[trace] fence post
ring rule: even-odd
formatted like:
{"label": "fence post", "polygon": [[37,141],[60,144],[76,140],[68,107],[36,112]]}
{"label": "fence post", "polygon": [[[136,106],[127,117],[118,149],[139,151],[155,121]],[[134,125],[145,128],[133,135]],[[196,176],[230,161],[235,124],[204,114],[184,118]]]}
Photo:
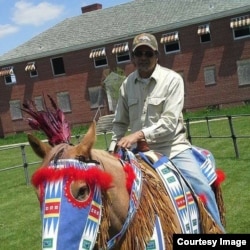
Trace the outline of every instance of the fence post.
{"label": "fence post", "polygon": [[80,135],[77,135],[75,136],[77,140],[77,143],[80,143]]}
{"label": "fence post", "polygon": [[26,181],[26,185],[29,185],[30,183],[28,170],[28,166],[25,150],[25,145],[21,145],[22,158],[23,162],[24,172]]}
{"label": "fence post", "polygon": [[104,133],[104,136],[106,145],[106,149],[108,152],[109,148],[106,135],[106,131],[102,132]]}
{"label": "fence post", "polygon": [[190,118],[186,119],[186,123],[187,133],[187,137],[190,143],[192,144],[192,140],[190,130],[190,119],[188,119]]}
{"label": "fence post", "polygon": [[239,158],[239,154],[237,145],[237,141],[236,141],[237,139],[234,133],[233,125],[232,120],[232,116],[229,115],[228,118],[230,128],[232,140],[233,140],[234,147],[236,156],[236,158]]}
{"label": "fence post", "polygon": [[205,117],[208,131],[209,137],[210,138],[212,138],[210,128],[209,122],[209,118],[207,116]]}

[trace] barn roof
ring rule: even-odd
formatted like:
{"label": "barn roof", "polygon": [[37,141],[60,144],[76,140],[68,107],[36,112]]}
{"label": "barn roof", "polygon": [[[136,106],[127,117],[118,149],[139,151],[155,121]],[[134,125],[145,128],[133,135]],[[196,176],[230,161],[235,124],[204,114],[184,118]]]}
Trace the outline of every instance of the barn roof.
{"label": "barn roof", "polygon": [[168,31],[190,25],[202,23],[228,16],[233,16],[250,11],[250,0],[135,0],[128,3],[84,13],[78,16],[66,19],[49,29],[32,38],[23,44],[8,52],[0,57],[0,65],[14,63],[73,51],[88,48],[92,48],[110,43],[125,41],[142,32],[150,32],[154,33],[162,31]]}

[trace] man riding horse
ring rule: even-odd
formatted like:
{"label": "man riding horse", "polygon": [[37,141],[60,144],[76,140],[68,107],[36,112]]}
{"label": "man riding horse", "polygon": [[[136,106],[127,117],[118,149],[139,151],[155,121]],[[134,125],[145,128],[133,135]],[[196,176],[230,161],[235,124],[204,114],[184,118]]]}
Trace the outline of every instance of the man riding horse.
{"label": "man riding horse", "polygon": [[[175,72],[158,64],[158,44],[156,38],[152,34],[144,33],[138,35],[134,38],[132,52],[134,64],[138,68],[126,78],[122,84],[120,89],[120,93],[113,123],[113,136],[109,151],[113,151],[116,144],[120,147],[125,148],[130,148],[136,143],[141,140],[145,140],[151,149],[169,157],[182,174],[190,183],[197,195],[201,195],[206,197],[206,207],[209,212],[222,231],[225,231],[221,221],[214,193],[207,180],[202,173],[200,168],[193,154],[191,145],[187,139],[182,112],[184,103],[184,85],[182,77]],[[131,134],[125,135],[130,126]]]}
{"label": "man riding horse", "polygon": [[[137,70],[128,76],[121,86],[119,99],[114,120],[113,135],[110,149],[113,153],[93,148],[96,137],[95,122],[92,123],[88,131],[79,144],[73,146],[70,142],[70,129],[62,111],[58,107],[50,96],[49,97],[55,112],[51,111],[45,103],[45,111],[38,111],[33,102],[24,103],[23,110],[33,117],[28,119],[31,128],[44,131],[48,138],[48,143],[44,143],[31,134],[27,137],[30,144],[36,154],[43,159],[41,166],[33,175],[32,182],[36,189],[41,208],[43,224],[43,232],[42,249],[59,250],[98,249],[133,250],[140,249],[171,250],[173,246],[173,234],[184,233],[225,233],[220,217],[224,221],[224,210],[223,201],[219,185],[220,178],[216,177],[214,160],[210,152],[191,146],[186,137],[182,114],[184,89],[182,78],[176,73],[157,64],[158,46],[155,37],[150,34],[142,34],[135,37],[133,44],[133,57]],[[157,157],[141,152],[138,146],[136,155],[129,150],[135,144],[139,145],[143,140]],[[130,125],[131,131],[130,135],[124,135]],[[113,152],[115,147],[121,150]]]}
{"label": "man riding horse", "polygon": [[[45,111],[38,111],[32,101],[25,104],[23,110],[32,116],[28,119],[30,126],[36,130],[42,130],[47,135],[49,143],[43,142],[30,133],[28,137],[29,143],[36,154],[43,159],[41,166],[32,176],[32,183],[36,189],[40,205],[43,224],[42,237],[42,249],[59,250],[69,249],[73,250],[84,249],[92,250],[109,249],[115,250],[140,249],[171,250],[173,246],[173,234],[184,233],[224,233],[207,212],[202,201],[193,191],[166,156],[161,156],[158,160],[150,161],[154,158],[143,152],[135,154],[126,149],[119,150],[117,154],[111,154],[106,151],[93,148],[96,138],[95,122],[92,123],[83,139],[76,146],[70,143],[70,129],[63,113],[49,95],[54,111],[50,111],[45,102]],[[220,186],[221,179],[216,176],[214,166],[211,162],[210,155],[206,150],[195,150],[202,168],[215,192],[222,220],[224,221],[224,209]]]}

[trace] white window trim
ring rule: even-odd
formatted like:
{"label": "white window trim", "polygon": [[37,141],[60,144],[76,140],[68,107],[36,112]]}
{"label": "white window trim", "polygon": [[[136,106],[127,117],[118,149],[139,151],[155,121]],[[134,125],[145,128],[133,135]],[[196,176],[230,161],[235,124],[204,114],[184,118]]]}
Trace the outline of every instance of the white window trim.
{"label": "white window trim", "polygon": [[[205,86],[214,85],[216,84],[216,67],[214,66],[206,66],[208,67],[204,67],[204,80]],[[209,81],[206,80],[210,80],[211,76],[211,73],[213,73],[213,80]]]}
{"label": "white window trim", "polygon": [[[250,85],[250,59],[246,59],[248,60],[241,60],[237,61],[237,70],[238,82],[238,86],[243,86]],[[248,80],[245,79],[248,78]],[[242,76],[243,73],[243,78]]]}

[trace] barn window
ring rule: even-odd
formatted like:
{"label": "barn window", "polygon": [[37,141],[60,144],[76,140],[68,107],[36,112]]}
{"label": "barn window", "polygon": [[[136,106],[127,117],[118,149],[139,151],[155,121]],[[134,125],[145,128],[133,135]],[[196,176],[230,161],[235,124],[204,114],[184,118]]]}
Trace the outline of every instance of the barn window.
{"label": "barn window", "polygon": [[38,96],[34,98],[35,105],[37,110],[40,111],[44,110],[44,104],[43,97],[42,96]]}
{"label": "barn window", "polygon": [[13,100],[9,102],[10,109],[11,119],[14,120],[18,120],[23,118],[21,110],[21,104],[20,100]]}
{"label": "barn window", "polygon": [[112,50],[112,54],[115,54],[116,55],[116,59],[117,63],[121,63],[125,62],[130,61],[130,56],[128,42],[124,42],[126,43],[115,44]]}
{"label": "barn window", "polygon": [[0,70],[0,76],[3,76],[5,80],[5,84],[8,85],[16,83],[16,77],[14,71],[14,67],[12,66],[8,67],[5,67]]}
{"label": "barn window", "polygon": [[200,42],[203,43],[211,41],[210,31],[209,24],[204,24],[206,25],[200,25],[198,28],[197,33],[200,37]]}
{"label": "barn window", "polygon": [[242,60],[237,62],[237,71],[239,82],[239,86],[248,85],[250,84],[250,60]]}
{"label": "barn window", "polygon": [[181,51],[180,50],[180,46],[178,32],[176,32],[178,31],[174,32],[163,34],[161,38],[160,43],[164,44],[164,49],[166,54],[177,52]]}
{"label": "barn window", "polygon": [[73,111],[71,109],[70,97],[68,92],[59,92],[61,93],[57,93],[57,102],[60,109],[65,113]]}
{"label": "barn window", "polygon": [[28,62],[25,68],[25,71],[29,72],[30,76],[30,77],[34,77],[38,76],[38,73],[36,67],[35,62]]}
{"label": "barn window", "polygon": [[217,83],[216,82],[215,67],[213,66],[208,66],[210,67],[205,67],[204,69],[204,73],[205,85],[209,85]]}
{"label": "barn window", "polygon": [[243,16],[234,18],[231,19],[230,26],[231,27],[233,31],[234,39],[238,39],[248,37],[250,36],[250,15],[245,15],[247,16]]}
{"label": "barn window", "polygon": [[53,72],[54,75],[60,75],[65,74],[65,71],[63,59],[62,57],[58,57],[56,58],[52,58],[51,61]]}
{"label": "barn window", "polygon": [[106,54],[105,48],[103,47],[104,48],[100,48],[91,50],[91,54],[90,52],[89,58],[91,58],[95,61],[94,62],[95,67],[100,67],[108,65]]}

